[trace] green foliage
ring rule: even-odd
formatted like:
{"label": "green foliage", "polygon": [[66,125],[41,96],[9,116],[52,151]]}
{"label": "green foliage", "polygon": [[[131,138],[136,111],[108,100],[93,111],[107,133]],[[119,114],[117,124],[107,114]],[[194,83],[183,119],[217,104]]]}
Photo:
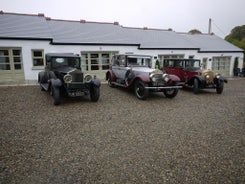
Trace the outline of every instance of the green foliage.
{"label": "green foliage", "polygon": [[193,29],[188,32],[190,34],[202,34],[202,32],[196,29]]}
{"label": "green foliage", "polygon": [[160,64],[159,60],[156,60],[155,68],[158,69],[160,69]]}
{"label": "green foliage", "polygon": [[236,27],[232,29],[231,33],[225,37],[225,40],[229,41],[229,42],[233,40],[235,40],[242,41],[245,37],[245,25],[241,25],[243,26],[236,26]]}
{"label": "green foliage", "polygon": [[[232,29],[231,33],[225,37],[225,40],[231,43],[244,50],[245,52],[245,25],[241,25],[243,26],[236,26],[236,27]],[[245,61],[245,53],[244,55],[244,63]]]}
{"label": "green foliage", "polygon": [[244,50],[245,50],[245,25],[241,26],[238,26],[232,29],[231,33],[225,37],[225,40],[231,43]]}
{"label": "green foliage", "polygon": [[234,63],[234,69],[238,68],[238,58],[236,56]]}

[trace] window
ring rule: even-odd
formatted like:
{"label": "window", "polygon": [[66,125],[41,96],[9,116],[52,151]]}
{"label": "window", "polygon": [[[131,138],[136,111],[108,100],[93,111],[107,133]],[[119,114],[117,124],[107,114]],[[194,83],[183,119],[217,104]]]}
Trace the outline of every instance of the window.
{"label": "window", "polygon": [[32,50],[33,65],[34,66],[44,66],[44,51],[42,50]]}
{"label": "window", "polygon": [[22,60],[21,49],[13,48],[9,48],[3,49],[5,48],[0,48],[0,70],[18,70],[22,70]]}
{"label": "window", "polygon": [[10,70],[10,61],[9,54],[9,50],[7,50],[3,49],[5,50],[0,50],[0,70]]}
{"label": "window", "polygon": [[102,70],[108,70],[109,68],[110,57],[109,54],[102,54]]}
{"label": "window", "polygon": [[99,70],[99,54],[91,54],[91,70]]}
{"label": "window", "polygon": [[96,52],[90,51],[92,52],[81,52],[81,66],[82,70],[89,71],[89,72],[94,71],[96,72],[97,71],[99,72],[108,70],[110,65],[110,63],[112,56],[117,52]]}
{"label": "window", "polygon": [[12,52],[13,57],[14,69],[17,70],[21,70],[22,68],[22,63],[21,54],[21,50],[17,49],[13,49]]}
{"label": "window", "polygon": [[81,67],[83,71],[88,71],[88,54],[81,54]]}

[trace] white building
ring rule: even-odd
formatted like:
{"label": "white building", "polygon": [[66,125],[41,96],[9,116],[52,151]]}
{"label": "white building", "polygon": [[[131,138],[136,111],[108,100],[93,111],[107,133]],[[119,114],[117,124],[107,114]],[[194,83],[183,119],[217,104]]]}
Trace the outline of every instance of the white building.
{"label": "white building", "polygon": [[178,33],[168,30],[142,28],[132,28],[120,26],[118,22],[112,23],[87,22],[83,20],[78,21],[58,20],[48,18],[41,14],[36,15],[24,14],[7,13],[0,11],[0,82],[7,81],[24,81],[28,82],[37,80],[38,72],[44,69],[45,59],[45,53],[56,52],[74,53],[80,55],[82,60],[82,68],[92,74],[96,74],[100,79],[104,79],[105,73],[108,69],[110,60],[113,54],[118,53],[131,53],[152,55],[154,59],[161,61],[165,58],[169,57],[178,58],[195,58],[201,60],[203,68],[211,69],[228,77],[233,76],[233,69],[235,58],[239,62],[238,67],[242,69],[243,61],[243,50],[229,43],[215,35],[203,34],[197,34],[193,35],[184,33]]}

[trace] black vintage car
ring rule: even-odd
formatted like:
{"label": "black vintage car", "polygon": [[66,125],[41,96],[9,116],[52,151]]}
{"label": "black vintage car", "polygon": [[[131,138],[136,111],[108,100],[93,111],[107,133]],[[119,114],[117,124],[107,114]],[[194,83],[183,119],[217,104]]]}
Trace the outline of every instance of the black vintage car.
{"label": "black vintage car", "polygon": [[100,94],[100,87],[101,83],[99,79],[94,76],[94,77],[81,71],[81,63],[80,56],[70,53],[49,53],[45,55],[46,61],[46,65],[44,71],[39,72],[38,77],[38,81],[40,85],[42,90],[49,91],[52,96],[54,101],[54,105],[60,104],[61,96],[78,97],[76,96],[90,95],[91,100],[95,102],[99,100]]}

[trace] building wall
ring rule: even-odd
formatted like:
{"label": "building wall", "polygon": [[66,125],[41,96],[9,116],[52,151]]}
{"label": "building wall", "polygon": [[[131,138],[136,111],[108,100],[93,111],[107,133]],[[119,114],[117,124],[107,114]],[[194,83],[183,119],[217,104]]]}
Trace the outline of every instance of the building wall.
{"label": "building wall", "polygon": [[[105,51],[113,52],[117,52],[122,54],[124,53],[145,54],[149,55],[154,56],[152,67],[155,67],[155,63],[156,59],[160,59],[163,56],[170,55],[174,56],[177,55],[181,55],[185,58],[189,58],[192,57],[196,59],[200,59],[202,62],[204,58],[207,58],[207,68],[212,69],[212,63],[215,57],[230,57],[230,68],[228,74],[229,76],[233,76],[233,71],[234,61],[237,56],[239,59],[239,68],[242,68],[243,62],[243,53],[198,53],[197,50],[156,50],[140,49],[136,46],[108,46],[100,45],[102,46],[76,45],[51,45],[49,41],[44,41],[22,40],[0,40],[0,48],[8,48],[17,47],[21,48],[22,52],[22,56],[24,72],[24,77],[26,81],[30,81],[37,80],[38,73],[45,68],[43,67],[33,67],[32,54],[32,49],[42,50],[46,53],[55,52],[62,52],[79,54],[79,55],[83,52],[89,52],[93,51],[98,52],[107,52]],[[96,74],[100,79],[104,79],[106,71],[91,71],[91,74]]]}

